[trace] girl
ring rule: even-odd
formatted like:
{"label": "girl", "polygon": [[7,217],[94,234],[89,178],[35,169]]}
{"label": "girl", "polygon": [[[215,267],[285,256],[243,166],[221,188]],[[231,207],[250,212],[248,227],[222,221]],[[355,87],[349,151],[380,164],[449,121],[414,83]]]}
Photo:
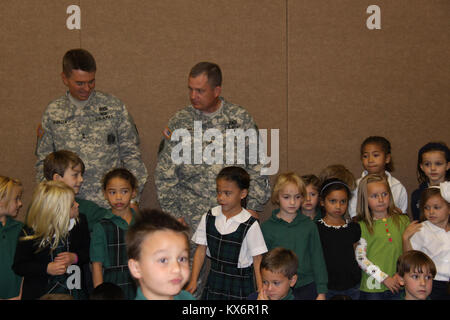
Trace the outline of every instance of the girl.
{"label": "girl", "polygon": [[412,193],[411,200],[411,207],[412,215],[414,220],[420,220],[420,215],[419,204],[421,195],[424,190],[430,186],[436,186],[445,181],[450,181],[450,151],[446,144],[442,142],[430,142],[421,148],[418,153],[417,172],[417,176],[419,184],[419,188]]}
{"label": "girl", "polygon": [[[89,235],[86,218],[78,214],[78,205],[74,199],[74,190],[62,182],[52,181],[47,181],[39,184],[33,195],[22,232],[18,242],[14,260],[13,269],[17,275],[24,276],[22,299],[37,299],[46,294],[61,293],[70,294],[76,298],[82,299],[86,297],[81,287],[82,280],[79,265],[89,262]],[[68,269],[73,264],[78,265]]]}
{"label": "girl", "polygon": [[302,175],[301,179],[306,187],[306,192],[303,200],[301,206],[301,213],[309,218],[314,221],[317,221],[322,218],[322,214],[321,209],[319,205],[319,198],[320,184],[321,186],[320,180],[317,176],[310,174],[312,175]]}
{"label": "girl", "polygon": [[345,295],[350,297],[354,300],[359,300],[360,290],[361,271],[356,261],[354,249],[361,236],[361,230],[359,224],[354,222],[350,222],[349,216],[347,211],[348,201],[351,194],[349,186],[342,181],[336,178],[332,178],[324,181],[323,185],[320,192],[320,203],[326,216],[317,222],[317,225],[320,237],[328,273],[328,288],[327,299],[331,299],[334,295]]}
{"label": "girl", "polygon": [[325,296],[327,292],[327,272],[319,236],[315,223],[308,217],[300,213],[299,209],[306,195],[306,189],[303,180],[293,172],[282,174],[277,178],[272,194],[272,202],[280,207],[272,212],[271,218],[264,222],[261,227],[268,249],[270,250],[276,247],[282,247],[293,250],[299,258],[298,273],[298,280],[293,291],[295,298],[299,300],[325,300]]}
{"label": "girl", "polygon": [[126,300],[133,300],[136,296],[136,287],[128,268],[128,259],[126,250],[125,237],[127,231],[130,225],[134,223],[135,212],[130,207],[131,200],[136,196],[137,184],[137,180],[131,172],[124,168],[118,168],[112,170],[105,175],[102,182],[102,186],[105,198],[109,202],[111,209],[100,222],[94,225],[93,228],[90,252],[91,256],[93,281],[94,288],[105,282],[110,282],[120,286],[124,293]]}
{"label": "girl", "polygon": [[242,207],[242,201],[247,197],[250,180],[248,173],[241,167],[226,167],[220,171],[216,179],[217,189],[217,199],[219,206],[213,208],[203,215],[199,225],[192,239],[198,245],[195,251],[191,278],[186,290],[191,293],[196,292],[198,276],[206,255],[211,259],[211,267],[205,287],[201,299],[212,300],[222,300],[245,299],[255,290],[253,277],[255,276],[258,291],[262,289],[262,282],[260,272],[261,257],[267,250],[258,221],[247,210]]}
{"label": "girl", "polygon": [[[358,186],[362,178],[368,174],[377,174],[385,177],[388,182],[393,198],[394,205],[401,210],[402,213],[407,213],[408,202],[406,189],[400,182],[389,173],[393,171],[393,165],[391,151],[391,144],[386,138],[378,136],[370,136],[364,140],[361,146],[360,152],[362,164],[365,170],[362,174],[362,177],[355,182]],[[358,188],[356,188],[353,194],[349,207],[349,213],[352,218],[356,216],[357,196]]]}
{"label": "girl", "polygon": [[381,175],[373,174],[369,174],[360,181],[358,192],[357,211],[357,218],[361,228],[361,238],[357,246],[356,251],[357,262],[363,271],[361,280],[360,295],[360,300],[388,300],[397,298],[397,294],[400,287],[399,278],[396,272],[396,263],[398,258],[402,253],[402,235],[409,222],[408,216],[402,214],[394,204],[391,191],[387,179]]}
{"label": "girl", "polygon": [[20,291],[21,287],[22,278],[16,275],[11,268],[13,262],[19,234],[23,226],[21,222],[14,220],[17,216],[19,211],[22,206],[21,198],[23,189],[20,181],[8,177],[0,176],[0,275],[0,299],[20,299],[21,295]]}
{"label": "girl", "polygon": [[435,279],[433,281],[433,290],[431,296],[431,300],[449,300],[450,298],[447,290],[450,276],[450,227],[449,223],[450,209],[450,192],[444,192],[444,185],[450,187],[449,183],[444,183],[439,187],[434,186],[426,189],[422,193],[420,204],[421,219],[422,223],[413,222],[405,231],[403,235],[404,251],[413,250],[422,251],[432,259],[436,266],[437,272]]}

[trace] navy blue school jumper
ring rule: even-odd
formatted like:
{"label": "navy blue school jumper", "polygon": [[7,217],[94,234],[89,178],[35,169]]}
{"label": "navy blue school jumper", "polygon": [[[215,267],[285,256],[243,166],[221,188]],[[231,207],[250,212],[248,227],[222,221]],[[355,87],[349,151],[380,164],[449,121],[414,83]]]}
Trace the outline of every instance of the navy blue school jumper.
{"label": "navy blue school jumper", "polygon": [[210,253],[211,267],[206,285],[203,291],[202,300],[245,300],[251,293],[255,291],[253,272],[253,264],[245,268],[238,268],[239,255],[243,241],[250,227],[257,221],[254,217],[250,217],[246,222],[240,224],[236,231],[229,234],[223,235],[218,232],[215,226],[216,217],[212,215],[211,210],[209,210],[206,217],[206,226],[207,246]]}

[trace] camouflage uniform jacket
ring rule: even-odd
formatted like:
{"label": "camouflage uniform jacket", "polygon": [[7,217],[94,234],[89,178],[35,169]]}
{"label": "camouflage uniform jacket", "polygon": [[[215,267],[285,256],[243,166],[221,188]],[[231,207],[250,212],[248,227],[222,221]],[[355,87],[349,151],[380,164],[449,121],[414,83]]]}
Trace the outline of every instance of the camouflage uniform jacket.
{"label": "camouflage uniform jacket", "polygon": [[109,204],[104,199],[101,186],[101,180],[105,173],[115,167],[124,167],[130,170],[136,177],[139,183],[139,193],[142,191],[148,176],[146,168],[141,158],[138,133],[135,125],[123,102],[113,96],[95,90],[91,95],[86,105],[82,108],[71,103],[67,93],[49,104],[44,112],[41,125],[38,129],[38,138],[36,148],[37,161],[36,166],[38,182],[43,180],[43,161],[49,153],[63,149],[75,152],[83,161],[85,165],[84,182],[77,197],[93,201],[99,205],[109,208]]}
{"label": "camouflage uniform jacket", "polygon": [[[225,157],[226,150],[225,145],[225,133],[227,129],[257,129],[255,122],[249,113],[242,107],[228,102],[222,98],[222,107],[212,116],[205,115],[191,105],[177,112],[169,121],[165,136],[161,143],[155,173],[155,181],[159,203],[163,211],[171,213],[178,217],[183,217],[190,226],[192,231],[196,229],[202,216],[211,208],[217,206],[215,178],[222,168],[232,165],[240,166],[247,170],[251,179],[250,183],[249,194],[247,198],[247,208],[257,211],[262,211],[270,196],[269,176],[260,175],[262,164],[249,164],[246,157],[245,165],[235,164],[226,164]],[[202,134],[208,129],[217,129],[223,134],[223,149],[224,159],[223,164],[206,164],[204,160],[199,164],[175,164],[171,159],[172,149],[181,142],[171,140],[167,133],[172,134],[175,130],[185,128],[194,138],[194,121],[202,121]],[[202,150],[211,143],[204,138],[202,144]],[[237,148],[235,143],[235,158]]]}

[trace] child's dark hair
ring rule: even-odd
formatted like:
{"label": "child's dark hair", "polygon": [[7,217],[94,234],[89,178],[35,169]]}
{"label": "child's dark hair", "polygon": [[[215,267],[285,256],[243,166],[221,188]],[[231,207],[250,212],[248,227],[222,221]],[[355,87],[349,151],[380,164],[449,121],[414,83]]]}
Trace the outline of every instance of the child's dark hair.
{"label": "child's dark hair", "polygon": [[[417,178],[419,183],[423,183],[428,182],[428,178],[421,168],[423,154],[428,152],[437,151],[443,152],[447,163],[450,162],[450,150],[446,144],[447,143],[441,142],[430,142],[425,145],[420,149],[418,153],[417,172]],[[445,181],[449,181],[450,179],[450,169],[446,171]]]}
{"label": "child's dark hair", "polygon": [[125,298],[123,290],[117,285],[113,283],[109,282],[103,282],[103,283],[94,288],[92,292],[89,297],[89,300],[125,300]]}
{"label": "child's dark hair", "polygon": [[223,179],[236,182],[240,190],[249,189],[250,181],[250,177],[246,170],[240,167],[234,166],[230,166],[222,169],[219,173],[216,178],[216,181],[222,179]]}
{"label": "child's dark hair", "polygon": [[309,184],[310,185],[314,186],[317,190],[319,193],[321,185],[320,179],[315,175],[311,174],[307,175],[300,176],[303,181],[306,188]]}
{"label": "child's dark hair", "polygon": [[264,269],[274,273],[280,273],[289,279],[292,279],[293,276],[297,274],[298,264],[298,258],[296,254],[291,250],[281,247],[277,247],[263,254],[260,266],[260,270]]}
{"label": "child's dark hair", "polygon": [[321,171],[319,175],[319,178],[322,183],[327,179],[336,178],[346,183],[348,187],[352,190],[356,189],[356,180],[354,176],[344,165],[340,164],[334,164],[328,166]]}
{"label": "child's dark hair", "polygon": [[189,247],[189,228],[180,222],[174,217],[171,215],[155,209],[142,209],[136,216],[135,222],[128,230],[126,234],[127,255],[129,259],[139,260],[142,244],[148,235],[157,231],[168,230],[183,234],[184,235]]}
{"label": "child's dark hair", "polygon": [[429,187],[422,192],[421,197],[419,203],[420,217],[420,221],[425,221],[426,219],[424,212],[424,208],[426,204],[426,203],[431,197],[438,196],[444,200],[444,203],[445,201],[449,207],[450,205],[444,198],[443,198],[441,193],[440,188],[434,187]]}
{"label": "child's dark hair", "polygon": [[330,194],[332,192],[338,190],[345,190],[345,191],[349,200],[352,194],[348,185],[344,182],[336,178],[331,178],[324,181],[320,189],[320,198],[325,201],[326,196]]}
{"label": "child's dark hair", "polygon": [[361,157],[362,157],[364,150],[365,146],[369,144],[375,144],[381,147],[385,154],[391,156],[390,162],[385,164],[385,170],[389,172],[395,171],[394,170],[394,166],[391,151],[391,145],[389,141],[385,138],[380,136],[370,136],[365,139],[361,145],[360,152]]}
{"label": "child's dark hair", "polygon": [[433,278],[436,276],[437,269],[434,263],[431,258],[424,253],[420,251],[415,250],[411,250],[404,253],[398,258],[397,263],[397,273],[402,277],[407,273],[414,272],[423,273],[427,270],[432,274]]}
{"label": "child's dark hair", "polygon": [[134,191],[138,186],[138,182],[136,178],[130,171],[125,168],[115,168],[108,172],[104,177],[102,181],[102,186],[103,190],[106,190],[107,185],[110,180],[114,178],[120,178],[129,182],[131,187]]}
{"label": "child's dark hair", "polygon": [[81,174],[84,174],[85,166],[81,158],[75,153],[71,151],[67,150],[58,150],[47,155],[43,163],[43,172],[45,179],[49,181],[53,180],[54,173],[64,177],[65,172],[69,167],[72,169],[79,165],[81,166]]}

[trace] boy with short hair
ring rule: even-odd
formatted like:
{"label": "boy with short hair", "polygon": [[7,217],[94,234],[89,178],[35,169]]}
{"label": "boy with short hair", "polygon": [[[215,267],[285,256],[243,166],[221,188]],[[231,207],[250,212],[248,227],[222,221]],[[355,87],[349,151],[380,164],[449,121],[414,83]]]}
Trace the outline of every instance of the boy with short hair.
{"label": "boy with short hair", "polygon": [[292,287],[294,287],[297,280],[298,259],[296,254],[291,250],[280,247],[276,247],[263,255],[260,267],[263,286],[263,291],[254,293],[249,296],[248,300],[275,300],[294,300],[294,297]]}
{"label": "boy with short hair", "polygon": [[189,292],[182,290],[183,287],[189,279],[190,275],[189,260],[189,240],[188,227],[184,225],[172,216],[163,212],[156,210],[145,210],[144,208],[136,218],[135,224],[128,229],[126,236],[127,254],[129,259],[128,264],[131,275],[137,280],[138,284],[137,294],[135,300],[196,300]]}
{"label": "boy with short hair", "polygon": [[[72,188],[77,196],[83,182],[83,175],[85,170],[85,166],[83,162],[76,153],[66,150],[61,150],[50,153],[44,160],[44,176],[47,181],[55,180],[56,181],[61,181]],[[79,205],[79,212],[85,215],[87,220],[89,231],[92,232],[92,226],[101,220],[108,211],[107,209],[99,206],[92,201],[79,198],[76,197],[76,201]]]}
{"label": "boy with short hair", "polygon": [[400,284],[406,289],[400,294],[400,299],[405,300],[427,300],[432,291],[433,279],[436,274],[436,267],[433,261],[427,255],[420,251],[414,250],[406,252],[400,256],[397,262],[397,274],[401,277]]}

